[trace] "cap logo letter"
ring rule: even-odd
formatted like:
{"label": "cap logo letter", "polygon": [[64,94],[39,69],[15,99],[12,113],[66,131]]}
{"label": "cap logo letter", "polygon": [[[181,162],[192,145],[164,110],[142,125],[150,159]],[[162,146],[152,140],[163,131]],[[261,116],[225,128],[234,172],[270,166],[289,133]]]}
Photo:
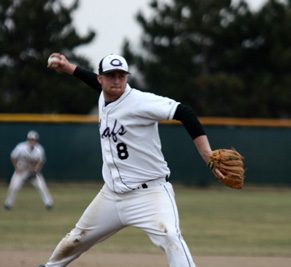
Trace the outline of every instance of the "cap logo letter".
{"label": "cap logo letter", "polygon": [[111,60],[110,64],[113,66],[117,67],[118,66],[122,66],[122,62],[118,59],[114,59],[112,60]]}

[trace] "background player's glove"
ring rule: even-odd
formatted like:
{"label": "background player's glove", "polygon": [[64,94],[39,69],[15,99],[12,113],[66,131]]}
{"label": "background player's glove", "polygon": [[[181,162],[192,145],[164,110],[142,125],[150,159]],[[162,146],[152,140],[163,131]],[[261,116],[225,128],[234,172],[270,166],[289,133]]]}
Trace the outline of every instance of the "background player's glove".
{"label": "background player's glove", "polygon": [[[225,185],[232,188],[237,189],[242,189],[244,182],[244,166],[243,157],[240,153],[233,149],[218,149],[213,151],[212,152],[208,162],[208,166],[212,171],[215,177]],[[216,171],[220,172],[224,177],[222,178]]]}
{"label": "background player's glove", "polygon": [[36,178],[39,173],[38,171],[31,171],[29,177],[28,175],[28,179],[29,181]]}
{"label": "background player's glove", "polygon": [[31,173],[31,177],[35,178],[37,176],[38,172],[36,171],[32,171]]}

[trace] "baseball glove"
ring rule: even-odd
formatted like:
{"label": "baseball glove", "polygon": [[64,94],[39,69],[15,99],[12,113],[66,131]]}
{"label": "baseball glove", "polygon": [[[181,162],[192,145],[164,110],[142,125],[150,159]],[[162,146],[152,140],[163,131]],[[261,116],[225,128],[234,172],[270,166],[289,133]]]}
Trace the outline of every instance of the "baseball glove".
{"label": "baseball glove", "polygon": [[[244,166],[243,157],[240,153],[233,149],[219,149],[212,151],[208,162],[208,166],[212,171],[213,175],[221,182],[226,186],[236,189],[242,189],[244,182]],[[215,171],[217,170],[224,176],[223,178]]]}

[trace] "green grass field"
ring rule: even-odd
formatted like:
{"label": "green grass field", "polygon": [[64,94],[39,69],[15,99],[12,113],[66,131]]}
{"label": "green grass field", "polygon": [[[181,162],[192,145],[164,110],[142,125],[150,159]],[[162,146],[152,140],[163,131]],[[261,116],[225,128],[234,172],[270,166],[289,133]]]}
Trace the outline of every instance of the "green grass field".
{"label": "green grass field", "polygon": [[[203,189],[174,185],[180,216],[180,222],[183,235],[191,250],[196,255],[260,256],[291,256],[291,188],[246,188],[242,190],[234,190],[219,186],[215,188]],[[52,250],[60,239],[72,228],[84,209],[99,190],[100,185],[93,183],[89,184],[49,184],[55,203],[55,207],[51,212],[46,211],[36,191],[30,185],[26,185],[18,194],[14,208],[10,212],[0,208],[0,249]],[[142,231],[132,228],[127,228],[106,241],[98,245],[98,250],[105,252],[159,252],[160,250],[152,245],[148,238]],[[6,194],[7,184],[0,184],[0,201],[4,201]]]}

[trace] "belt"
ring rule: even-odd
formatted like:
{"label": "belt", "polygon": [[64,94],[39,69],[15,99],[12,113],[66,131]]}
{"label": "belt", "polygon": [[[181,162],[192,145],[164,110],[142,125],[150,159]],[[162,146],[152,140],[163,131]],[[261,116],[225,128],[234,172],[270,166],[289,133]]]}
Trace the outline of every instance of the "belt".
{"label": "belt", "polygon": [[150,181],[149,181],[146,183],[141,184],[138,188],[137,186],[137,189],[146,189],[153,185],[157,185],[165,182],[169,182],[169,177],[168,175],[164,178],[157,179]]}

